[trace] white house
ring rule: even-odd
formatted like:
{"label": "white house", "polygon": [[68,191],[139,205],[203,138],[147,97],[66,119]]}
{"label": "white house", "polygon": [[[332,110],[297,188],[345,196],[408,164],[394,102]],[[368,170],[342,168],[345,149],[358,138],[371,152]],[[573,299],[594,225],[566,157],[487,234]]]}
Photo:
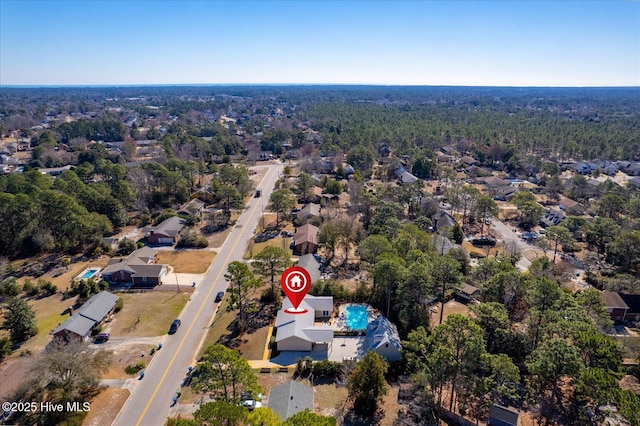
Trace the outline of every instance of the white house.
{"label": "white house", "polygon": [[327,344],[333,342],[333,328],[328,325],[315,325],[316,320],[330,317],[333,309],[333,298],[329,296],[321,297],[306,295],[298,308],[303,308],[307,312],[299,314],[290,314],[284,311],[294,307],[288,297],[283,300],[282,310],[278,311],[275,327],[276,327],[276,343],[279,351],[312,351],[314,344]]}
{"label": "white house", "polygon": [[363,355],[370,351],[374,351],[389,362],[398,361],[401,359],[401,345],[399,335],[396,326],[385,317],[381,315],[367,325],[366,336],[362,349],[364,350]]}

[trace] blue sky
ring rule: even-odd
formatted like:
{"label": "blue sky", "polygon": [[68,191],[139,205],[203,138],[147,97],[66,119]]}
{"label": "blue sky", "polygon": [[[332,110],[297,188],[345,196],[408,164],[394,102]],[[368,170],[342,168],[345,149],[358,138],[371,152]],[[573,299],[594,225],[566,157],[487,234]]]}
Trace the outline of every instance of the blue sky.
{"label": "blue sky", "polygon": [[640,86],[640,1],[592,1],[394,1],[282,1],[104,1],[100,0],[60,1],[0,0],[0,85],[55,85],[304,83],[418,85],[575,86]]}

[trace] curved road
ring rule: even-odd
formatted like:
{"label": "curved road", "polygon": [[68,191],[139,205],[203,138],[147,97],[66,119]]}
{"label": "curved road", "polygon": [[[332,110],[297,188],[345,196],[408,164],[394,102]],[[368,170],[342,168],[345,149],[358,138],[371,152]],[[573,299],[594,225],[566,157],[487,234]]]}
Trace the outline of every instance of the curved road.
{"label": "curved road", "polygon": [[182,323],[178,332],[167,338],[146,369],[144,379],[137,382],[135,387],[113,424],[122,426],[141,425],[157,426],[165,424],[173,399],[186,375],[188,367],[195,364],[195,358],[215,315],[217,306],[213,301],[217,292],[226,291],[228,284],[223,277],[229,262],[242,259],[248,241],[252,236],[262,213],[267,204],[276,182],[283,169],[283,164],[268,165],[268,170],[258,186],[262,191],[262,198],[252,198],[208,269],[204,277],[179,317]]}

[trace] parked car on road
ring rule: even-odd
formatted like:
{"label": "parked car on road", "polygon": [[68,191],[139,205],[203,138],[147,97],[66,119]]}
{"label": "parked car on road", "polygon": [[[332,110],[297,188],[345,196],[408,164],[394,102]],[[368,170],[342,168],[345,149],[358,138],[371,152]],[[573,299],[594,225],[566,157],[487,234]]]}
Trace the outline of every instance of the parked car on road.
{"label": "parked car on road", "polygon": [[492,246],[492,247],[496,245],[496,240],[492,238],[488,237],[482,237],[478,238],[474,238],[471,243],[475,246]]}
{"label": "parked car on road", "polygon": [[241,404],[245,407],[250,411],[252,411],[256,408],[260,408],[262,407],[262,403],[258,401],[252,400],[246,400]]}
{"label": "parked car on road", "polygon": [[98,334],[97,334],[94,339],[94,343],[102,343],[108,341],[110,337],[110,334],[105,332],[103,332]]}
{"label": "parked car on road", "polygon": [[172,323],[169,330],[169,334],[173,334],[176,333],[181,324],[181,322],[179,319],[175,319]]}
{"label": "parked car on road", "polygon": [[533,241],[538,239],[539,238],[539,234],[535,232],[531,231],[526,231],[528,232],[524,232],[521,234],[521,238],[526,241]]}
{"label": "parked car on road", "polygon": [[219,291],[221,292],[218,292],[215,298],[215,303],[217,303],[221,302],[224,296],[224,292],[223,291]]}

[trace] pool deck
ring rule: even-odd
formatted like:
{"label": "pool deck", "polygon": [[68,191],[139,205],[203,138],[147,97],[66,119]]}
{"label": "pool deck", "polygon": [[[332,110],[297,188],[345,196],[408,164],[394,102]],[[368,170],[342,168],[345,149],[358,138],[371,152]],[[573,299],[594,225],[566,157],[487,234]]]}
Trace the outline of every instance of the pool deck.
{"label": "pool deck", "polygon": [[[72,279],[75,281],[79,281],[85,279],[89,279],[101,276],[99,275],[100,271],[104,268],[99,267],[95,267],[91,266],[93,267],[88,267],[83,270],[77,275]],[[86,277],[83,276],[89,271],[95,271],[90,276]]]}
{"label": "pool deck", "polygon": [[346,323],[347,307],[352,306],[359,306],[367,308],[368,322],[373,321],[379,315],[373,307],[367,304],[353,303],[347,303],[345,304],[341,304],[338,308],[338,315],[336,318],[332,318],[328,323],[337,331],[346,331],[350,330]]}

